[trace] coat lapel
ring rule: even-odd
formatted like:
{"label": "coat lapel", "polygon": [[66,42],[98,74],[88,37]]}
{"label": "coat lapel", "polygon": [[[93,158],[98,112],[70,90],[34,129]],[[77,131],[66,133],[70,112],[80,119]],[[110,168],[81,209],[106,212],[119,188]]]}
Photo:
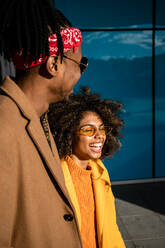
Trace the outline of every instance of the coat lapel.
{"label": "coat lapel", "polygon": [[37,148],[39,152],[45,161],[50,171],[65,195],[66,196],[68,197],[68,194],[65,187],[64,178],[62,171],[59,157],[56,149],[55,148],[55,143],[54,146],[53,146],[54,140],[52,144],[53,148],[52,150],[51,150],[46,138],[44,132],[40,123],[39,119],[37,120],[31,120],[27,126],[27,131]]}
{"label": "coat lapel", "polygon": [[40,123],[40,120],[35,111],[33,107],[26,96],[16,84],[8,77],[6,77],[6,79],[2,87],[1,87],[4,92],[13,100],[20,110],[21,114],[27,121],[26,129],[29,135],[39,152],[42,156],[51,173],[57,182],[62,191],[67,199],[69,199],[69,196],[65,186],[64,178],[61,166],[60,161],[55,144],[52,137],[51,141],[53,148],[51,152],[51,150],[48,143],[42,127]]}

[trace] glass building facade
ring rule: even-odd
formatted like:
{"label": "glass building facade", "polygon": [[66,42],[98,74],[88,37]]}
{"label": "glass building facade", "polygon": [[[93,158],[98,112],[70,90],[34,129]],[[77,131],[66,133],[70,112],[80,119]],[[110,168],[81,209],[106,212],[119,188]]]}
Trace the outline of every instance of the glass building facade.
{"label": "glass building facade", "polygon": [[165,17],[164,12],[165,4],[165,0],[117,0],[113,1],[102,0],[101,2],[97,0],[83,1],[55,0],[55,6],[62,11],[67,18],[71,21],[73,25],[81,29],[83,36],[83,43],[82,45],[83,55],[89,57],[89,66],[87,71],[81,78],[75,88],[76,91],[81,85],[86,85],[91,87],[91,91],[100,93],[101,97],[120,101],[123,105],[124,111],[122,115],[125,121],[125,125],[122,132],[124,137],[121,141],[122,145],[121,150],[115,154],[111,159],[106,159],[104,162],[109,172],[112,181],[121,180],[148,179],[165,177],[164,141],[165,137],[165,71],[164,67],[165,61]]}

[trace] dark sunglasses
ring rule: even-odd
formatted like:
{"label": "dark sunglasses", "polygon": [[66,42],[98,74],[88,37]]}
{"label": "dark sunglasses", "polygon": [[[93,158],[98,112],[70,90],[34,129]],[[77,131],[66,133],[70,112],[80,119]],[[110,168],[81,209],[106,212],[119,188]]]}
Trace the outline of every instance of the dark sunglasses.
{"label": "dark sunglasses", "polygon": [[65,55],[63,55],[63,57],[72,61],[79,65],[81,73],[82,74],[85,72],[88,66],[88,58],[86,57],[82,57],[80,61],[81,62],[78,62],[75,60]]}

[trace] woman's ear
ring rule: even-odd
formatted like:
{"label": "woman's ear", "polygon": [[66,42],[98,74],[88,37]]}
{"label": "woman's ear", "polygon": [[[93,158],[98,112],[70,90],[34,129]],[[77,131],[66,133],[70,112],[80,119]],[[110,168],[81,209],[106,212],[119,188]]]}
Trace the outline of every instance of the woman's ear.
{"label": "woman's ear", "polygon": [[58,72],[59,66],[59,58],[56,56],[49,56],[46,62],[46,68],[50,75],[51,74],[52,76],[56,76]]}

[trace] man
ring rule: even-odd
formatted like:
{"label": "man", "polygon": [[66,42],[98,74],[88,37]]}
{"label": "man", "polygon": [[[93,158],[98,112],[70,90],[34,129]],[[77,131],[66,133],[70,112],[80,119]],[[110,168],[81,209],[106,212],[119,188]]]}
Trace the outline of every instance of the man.
{"label": "man", "polygon": [[[63,15],[58,11],[51,8],[46,0],[35,1],[37,0],[15,1],[7,1],[1,9],[0,19],[1,40],[3,44],[3,51],[6,57],[13,59],[17,72],[14,81],[7,76],[0,89],[0,117],[1,115],[0,141],[0,248],[14,247],[15,248],[52,248],[57,247],[80,248],[82,245],[76,214],[65,185],[60,163],[55,144],[46,122],[45,114],[48,110],[50,103],[58,101],[66,97],[71,93],[74,86],[87,66],[87,59],[81,60],[81,43],[82,39],[80,31],[77,29],[71,28],[69,23]],[[41,115],[43,121],[42,126],[40,120]]]}

